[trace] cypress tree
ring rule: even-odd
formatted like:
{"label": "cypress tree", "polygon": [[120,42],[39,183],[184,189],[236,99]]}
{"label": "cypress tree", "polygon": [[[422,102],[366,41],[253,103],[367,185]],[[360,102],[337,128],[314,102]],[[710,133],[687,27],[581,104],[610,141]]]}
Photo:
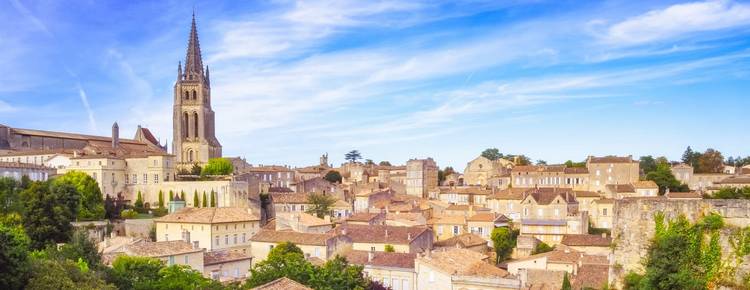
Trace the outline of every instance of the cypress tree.
{"label": "cypress tree", "polygon": [[200,207],[200,203],[198,195],[197,190],[194,192],[193,203],[193,207],[197,207],[196,208]]}
{"label": "cypress tree", "polygon": [[174,197],[174,194],[172,190],[170,190],[169,193],[169,201],[173,201]]}
{"label": "cypress tree", "polygon": [[205,191],[203,191],[202,207],[208,207],[207,195]]}
{"label": "cypress tree", "polygon": [[164,200],[163,191],[161,190],[159,191],[158,204],[159,208],[164,208]]}
{"label": "cypress tree", "polygon": [[186,201],[185,196],[185,192],[183,191],[182,190],[180,194],[180,198],[182,201]]}

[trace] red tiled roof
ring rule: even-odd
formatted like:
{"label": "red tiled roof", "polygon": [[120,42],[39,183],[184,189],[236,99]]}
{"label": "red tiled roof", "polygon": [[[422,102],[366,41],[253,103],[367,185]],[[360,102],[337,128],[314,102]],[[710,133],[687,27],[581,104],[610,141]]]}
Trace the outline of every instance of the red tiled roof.
{"label": "red tiled roof", "polygon": [[589,246],[606,247],[610,246],[612,239],[611,237],[603,237],[602,235],[580,234],[568,234],[563,236],[561,243],[568,246]]}
{"label": "red tiled roof", "polygon": [[417,255],[413,253],[376,252],[373,252],[373,257],[371,261],[368,261],[369,253],[366,251],[359,251],[353,250],[346,253],[345,257],[349,263],[359,265],[365,265],[397,268],[414,269],[414,261]]}
{"label": "red tiled roof", "polygon": [[409,244],[419,236],[431,230],[426,227],[422,226],[407,227],[380,225],[365,225],[344,224],[330,231],[339,234],[347,233],[344,235],[351,237],[353,242],[360,243],[367,243],[400,244],[400,245]]}

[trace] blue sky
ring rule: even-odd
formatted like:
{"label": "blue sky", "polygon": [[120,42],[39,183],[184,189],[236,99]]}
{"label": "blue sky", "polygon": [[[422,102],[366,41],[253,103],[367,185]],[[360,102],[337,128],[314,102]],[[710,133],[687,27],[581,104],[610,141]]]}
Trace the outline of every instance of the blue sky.
{"label": "blue sky", "polygon": [[196,1],[36,1],[0,0],[0,77],[0,123],[16,127],[66,131],[108,135],[111,124],[116,120],[127,137],[139,123],[171,143],[172,92],[178,61],[184,61],[191,12],[195,6],[204,63],[210,65],[218,135],[226,156],[244,156],[250,163],[302,165],[316,163],[319,155],[328,151],[333,162],[340,163],[345,152],[358,148],[365,158],[402,163],[410,158],[432,156],[440,165],[461,168],[488,146],[553,162],[584,159],[588,155],[665,155],[676,160],[688,144],[701,151],[710,146],[730,155],[748,155],[750,92],[750,3],[735,1],[680,2],[638,1],[402,1]]}

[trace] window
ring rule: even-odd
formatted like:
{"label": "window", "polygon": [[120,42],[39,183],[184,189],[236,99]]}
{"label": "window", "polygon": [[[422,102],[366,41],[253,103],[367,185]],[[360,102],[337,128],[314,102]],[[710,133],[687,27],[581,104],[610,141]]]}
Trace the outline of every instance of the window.
{"label": "window", "polygon": [[189,264],[189,257],[190,256],[186,255],[184,257],[184,264],[187,264],[185,265]]}
{"label": "window", "polygon": [[233,239],[234,244],[237,244],[238,242],[238,235],[236,234],[234,234]]}
{"label": "window", "polygon": [[429,275],[428,280],[430,282],[435,282],[435,276],[433,271],[430,271],[428,277]]}
{"label": "window", "polygon": [[541,217],[542,215],[543,217],[543,209],[538,209],[537,211],[537,215]]}
{"label": "window", "polygon": [[92,176],[93,178],[94,179],[98,181],[97,177],[97,173],[95,172],[94,171]]}
{"label": "window", "polygon": [[199,241],[193,241],[193,244],[194,248],[199,248]]}
{"label": "window", "polygon": [[237,278],[239,277],[240,273],[238,268],[235,268],[234,271],[234,277]]}
{"label": "window", "polygon": [[165,234],[165,241],[169,241],[168,234]]}
{"label": "window", "polygon": [[137,174],[132,174],[133,185],[134,184],[138,184],[137,179]]}
{"label": "window", "polygon": [[600,176],[601,173],[599,169],[597,169],[596,172],[596,176]]}
{"label": "window", "polygon": [[174,256],[169,256],[168,262],[170,266],[175,264],[175,260]]}
{"label": "window", "polygon": [[603,216],[607,216],[607,208],[604,208],[602,211]]}
{"label": "window", "polygon": [[458,235],[459,233],[459,227],[457,226],[453,226],[453,233],[454,235]]}
{"label": "window", "polygon": [[143,176],[143,183],[146,184],[147,184],[148,177],[147,174],[144,173]]}
{"label": "window", "polygon": [[376,251],[375,247],[371,247],[371,251],[374,251],[372,252]]}
{"label": "window", "polygon": [[320,248],[316,247],[314,250],[314,256],[316,257],[320,257]]}
{"label": "window", "polygon": [[529,215],[528,208],[524,208],[524,216],[528,216]]}
{"label": "window", "polygon": [[218,246],[220,245],[220,238],[217,234],[217,236],[215,236],[215,245]]}
{"label": "window", "polygon": [[228,245],[229,243],[229,235],[225,235],[225,245]]}
{"label": "window", "polygon": [[243,233],[242,236],[242,243],[246,243],[246,233]]}
{"label": "window", "polygon": [[559,216],[559,209],[554,209],[554,214],[555,216]]}
{"label": "window", "polygon": [[159,183],[159,176],[158,174],[154,174],[154,182],[155,184]]}
{"label": "window", "polygon": [[444,226],[440,225],[438,227],[438,233],[442,235],[443,233],[443,227]]}

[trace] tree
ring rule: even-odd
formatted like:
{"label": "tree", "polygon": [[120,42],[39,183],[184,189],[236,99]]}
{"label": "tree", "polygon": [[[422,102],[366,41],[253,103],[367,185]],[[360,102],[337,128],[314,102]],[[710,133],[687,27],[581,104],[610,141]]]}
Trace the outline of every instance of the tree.
{"label": "tree", "polygon": [[173,201],[174,197],[174,193],[171,189],[169,192],[169,200],[170,202]]}
{"label": "tree", "polygon": [[697,167],[697,157],[701,154],[698,152],[694,152],[690,146],[688,146],[683,154],[681,159],[683,163],[684,163],[693,167]]}
{"label": "tree", "polygon": [[532,163],[531,162],[530,158],[524,155],[507,155],[504,157],[515,162],[515,165],[520,165],[522,166],[529,165]]}
{"label": "tree", "polygon": [[216,197],[217,199],[217,197],[215,192],[213,191],[215,190],[211,190],[210,194],[211,196],[210,206],[212,207],[216,207],[217,205]]}
{"label": "tree", "polygon": [[114,289],[118,289],[113,285],[107,284],[97,272],[91,271],[87,264],[82,260],[77,262],[66,259],[32,259],[32,265],[31,276],[25,289]]}
{"label": "tree", "polygon": [[333,170],[329,171],[328,171],[324,177],[324,179],[332,183],[340,183],[342,182],[342,178],[341,174],[337,171]]}
{"label": "tree", "polygon": [[164,266],[163,262],[159,260],[145,257],[127,256],[123,255],[116,258],[112,264],[114,280],[114,284],[120,289],[157,289],[156,284],[159,279],[159,272]]}
{"label": "tree", "polygon": [[649,172],[646,176],[646,180],[650,180],[655,182],[659,187],[659,192],[662,196],[667,190],[680,192],[689,190],[686,185],[680,183],[674,176],[671,171],[669,164],[663,163],[659,163],[655,171]]}
{"label": "tree", "polygon": [[135,200],[134,206],[136,211],[140,213],[143,213],[144,211],[144,204],[142,196],[140,189],[137,193],[136,202]]}
{"label": "tree", "polygon": [[0,214],[4,214],[16,212],[17,213],[21,211],[23,206],[20,195],[21,188],[21,184],[14,179],[9,177],[0,177]]}
{"label": "tree", "polygon": [[70,171],[64,175],[53,180],[54,184],[66,183],[72,185],[78,192],[80,196],[78,218],[81,220],[98,220],[104,218],[105,214],[103,199],[103,196],[101,192],[97,181],[85,173],[80,171]]}
{"label": "tree", "polygon": [[335,257],[327,261],[323,266],[313,272],[313,274],[307,285],[314,289],[366,289],[369,285],[369,280],[362,275],[363,266],[355,265],[350,265],[345,258],[338,255]]}
{"label": "tree", "polygon": [[499,263],[508,259],[509,259],[516,244],[516,236],[513,231],[505,227],[500,227],[492,230],[491,234],[491,238],[496,255],[496,263]]}
{"label": "tree", "polygon": [[750,199],[750,187],[736,188],[724,187],[706,197],[713,199]]}
{"label": "tree", "polygon": [[639,166],[643,175],[641,176],[644,176],[651,172],[655,171],[657,167],[657,163],[653,156],[649,155],[645,156],[641,156],[639,160]]}
{"label": "tree", "polygon": [[205,191],[203,191],[202,207],[206,208],[207,207],[208,207],[207,195]]}
{"label": "tree", "polygon": [[392,166],[390,162],[388,161],[381,161],[380,163],[379,161],[379,166]]}
{"label": "tree", "polygon": [[101,265],[101,256],[96,244],[89,238],[88,233],[84,230],[76,230],[73,234],[71,240],[60,248],[60,254],[65,258],[74,261],[81,259],[87,263],[87,265],[92,266],[92,267]]}
{"label": "tree", "polygon": [[495,148],[487,148],[489,149],[485,149],[481,154],[481,156],[493,161],[503,158],[503,154],[501,153],[500,153],[499,149]]}
{"label": "tree", "polygon": [[201,175],[202,170],[201,166],[196,163],[191,167],[190,174],[193,175]]}
{"label": "tree", "polygon": [[359,151],[355,150],[353,150],[345,154],[345,160],[350,161],[348,162],[353,163],[362,158],[362,157]]}
{"label": "tree", "polygon": [[161,189],[159,192],[158,203],[158,207],[160,208],[164,208],[164,199],[163,192]]}
{"label": "tree", "polygon": [[232,164],[230,160],[226,158],[211,158],[201,171],[200,176],[215,175],[229,175],[233,173],[234,169]]}
{"label": "tree", "polygon": [[270,252],[265,260],[259,262],[250,270],[251,274],[245,285],[248,288],[254,288],[282,277],[286,277],[303,284],[307,284],[314,273],[314,266],[309,262],[305,258],[302,250],[292,243],[288,242],[283,242],[274,247]]}
{"label": "tree", "polygon": [[78,214],[80,196],[75,187],[65,182],[33,182],[22,194],[25,200],[25,209],[23,215],[24,225],[28,235],[32,242],[31,245],[33,249],[41,249],[50,244],[65,242],[69,240],[72,230],[71,222],[75,221]]}
{"label": "tree", "polygon": [[569,279],[568,274],[566,271],[564,274],[564,277],[562,285],[561,290],[572,290],[572,287]]}
{"label": "tree", "polygon": [[532,255],[537,254],[548,252],[554,250],[554,247],[550,246],[547,244],[543,242],[540,242],[534,249],[532,252]]}
{"label": "tree", "polygon": [[182,201],[186,201],[185,197],[185,193],[186,192],[182,191],[180,193],[180,200]]}
{"label": "tree", "polygon": [[371,159],[366,159],[365,161],[365,165],[371,166],[375,165],[374,161]]}
{"label": "tree", "polygon": [[547,162],[544,160],[537,160],[536,163],[537,166],[543,165],[547,165]]}
{"label": "tree", "polygon": [[395,252],[395,249],[393,245],[387,244],[384,247],[384,251],[387,252]]}
{"label": "tree", "polygon": [[328,195],[324,194],[314,193],[308,194],[307,202],[309,205],[308,209],[306,212],[310,214],[315,215],[319,218],[322,218],[327,215],[330,215],[331,210],[331,206],[336,202],[336,199]]}
{"label": "tree", "polygon": [[719,151],[709,148],[703,154],[699,154],[697,158],[697,167],[695,171],[697,173],[719,173],[723,172],[724,161],[724,157]]}
{"label": "tree", "polygon": [[568,168],[585,168],[586,166],[586,162],[573,162],[572,160],[568,160],[563,164]]}
{"label": "tree", "polygon": [[200,201],[198,195],[197,188],[194,192],[193,203],[193,207],[199,208],[200,206]]}
{"label": "tree", "polygon": [[29,270],[29,260],[28,256],[30,240],[19,226],[8,226],[0,223],[0,289],[22,289]]}
{"label": "tree", "polygon": [[155,285],[157,289],[173,289],[180,290],[203,289],[219,289],[223,288],[219,282],[203,277],[203,274],[185,265],[171,265],[173,266],[166,267],[159,270],[159,279]]}

